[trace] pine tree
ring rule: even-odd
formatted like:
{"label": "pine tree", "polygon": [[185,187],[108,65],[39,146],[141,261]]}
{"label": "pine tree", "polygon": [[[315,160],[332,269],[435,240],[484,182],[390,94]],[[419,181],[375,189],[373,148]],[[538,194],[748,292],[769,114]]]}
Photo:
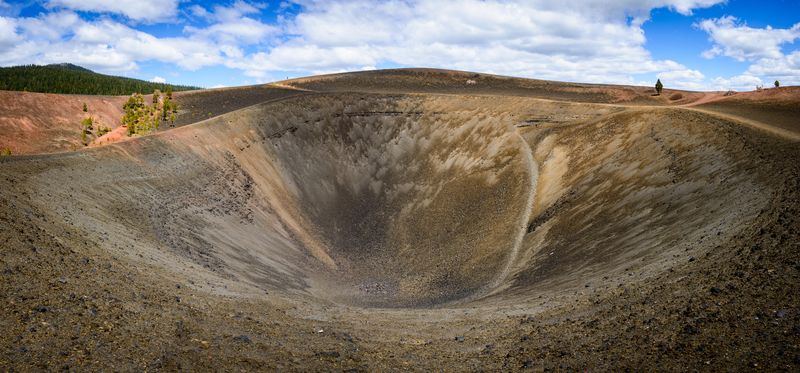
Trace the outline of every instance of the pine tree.
{"label": "pine tree", "polygon": [[172,97],[172,87],[170,87],[172,86],[168,87],[166,95],[171,101]]}
{"label": "pine tree", "polygon": [[170,98],[168,97],[164,99],[164,102],[162,106],[162,111],[161,113],[163,118],[166,120],[168,113],[172,106],[170,102]]}
{"label": "pine tree", "polygon": [[127,95],[137,91],[151,91],[158,90],[163,91],[170,87],[175,91],[198,89],[197,87],[175,86],[159,83],[147,82],[130,78],[110,76],[95,73],[85,69],[72,70],[49,66],[43,66],[27,65],[29,66],[0,67],[0,90],[24,91],[48,93],[104,95]]}
{"label": "pine tree", "polygon": [[131,122],[130,121],[127,125],[126,129],[127,134],[129,137],[135,134],[136,134],[136,127],[135,123]]}
{"label": "pine tree", "polygon": [[87,105],[84,101],[83,106],[83,111],[86,112],[88,111],[87,106]]}
{"label": "pine tree", "polygon": [[661,95],[663,89],[663,85],[660,81],[660,79],[658,79],[656,84],[655,86],[656,92],[657,90],[658,95]]}
{"label": "pine tree", "polygon": [[93,119],[92,117],[88,117],[83,120],[82,124],[88,128],[88,130],[93,130]]}
{"label": "pine tree", "polygon": [[777,79],[774,83],[774,84],[776,88],[780,87],[780,84],[778,80]]}

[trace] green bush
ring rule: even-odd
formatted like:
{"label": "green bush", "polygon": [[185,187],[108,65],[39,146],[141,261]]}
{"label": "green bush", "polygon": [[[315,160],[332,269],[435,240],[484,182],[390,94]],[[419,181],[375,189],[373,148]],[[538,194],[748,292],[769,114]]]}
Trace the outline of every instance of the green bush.
{"label": "green bush", "polygon": [[93,118],[91,117],[87,117],[89,118],[85,118],[82,123],[88,130],[92,130],[93,128]]}
{"label": "green bush", "polygon": [[659,96],[660,95],[661,95],[663,89],[663,85],[660,81],[660,79],[658,79],[656,85],[655,83],[655,88]]}

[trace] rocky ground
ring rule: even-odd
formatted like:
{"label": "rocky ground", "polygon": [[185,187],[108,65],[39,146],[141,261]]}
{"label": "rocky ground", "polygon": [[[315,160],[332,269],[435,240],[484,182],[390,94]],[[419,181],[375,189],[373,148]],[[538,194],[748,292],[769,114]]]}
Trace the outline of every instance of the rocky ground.
{"label": "rocky ground", "polygon": [[[62,212],[53,206],[71,204],[52,200],[45,189],[31,189],[35,176],[54,169],[64,173],[64,198],[104,195],[104,191],[80,190],[81,169],[95,155],[0,157],[0,342],[0,370],[12,372],[43,371],[351,371],[355,372],[414,371],[631,371],[797,371],[800,364],[800,242],[798,238],[800,200],[799,143],[734,121],[730,140],[757,166],[742,165],[764,188],[766,202],[752,221],[709,247],[688,252],[653,275],[641,276],[642,267],[632,262],[630,274],[603,287],[591,282],[580,288],[549,289],[542,297],[491,296],[482,300],[421,308],[373,308],[350,305],[306,294],[262,288],[238,278],[187,261],[171,269],[156,252],[142,250],[146,237],[127,237],[124,232],[83,224],[92,218],[85,201],[74,204],[76,211]],[[104,151],[110,164],[134,151],[123,143]],[[160,150],[156,140],[138,139],[135,146]],[[185,141],[196,133],[193,125],[172,136]],[[706,128],[719,120],[702,113],[704,119],[692,125]],[[156,213],[121,206],[124,215]],[[217,190],[222,194],[227,184],[221,180]],[[114,180],[113,167],[107,177]]]}

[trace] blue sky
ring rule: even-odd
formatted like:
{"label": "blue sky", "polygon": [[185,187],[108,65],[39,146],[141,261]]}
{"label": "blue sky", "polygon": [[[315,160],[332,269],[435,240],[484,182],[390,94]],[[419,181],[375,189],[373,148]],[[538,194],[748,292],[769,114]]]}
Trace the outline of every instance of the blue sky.
{"label": "blue sky", "polygon": [[326,73],[402,67],[435,67],[550,80],[652,86],[658,78],[669,88],[697,90],[754,90],[756,85],[800,85],[800,39],[800,0],[747,1],[741,0],[595,0],[584,1],[538,0],[523,1],[473,0],[316,1],[309,0],[254,2],[240,0],[215,2],[187,0],[0,0],[0,66],[70,62],[98,72],[169,83],[210,87],[247,85]]}

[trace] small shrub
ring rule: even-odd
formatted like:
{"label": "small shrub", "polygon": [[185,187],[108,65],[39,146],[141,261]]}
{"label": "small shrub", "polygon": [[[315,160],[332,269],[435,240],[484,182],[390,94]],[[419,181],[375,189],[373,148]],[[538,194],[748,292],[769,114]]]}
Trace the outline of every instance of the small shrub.
{"label": "small shrub", "polygon": [[731,96],[737,94],[738,92],[734,90],[729,90],[723,95],[726,96]]}
{"label": "small shrub", "polygon": [[780,86],[780,84],[778,80],[777,79],[774,83],[774,86],[777,88],[781,87]]}
{"label": "small shrub", "polygon": [[5,150],[3,151],[2,155],[12,155],[10,148],[7,146]]}
{"label": "small shrub", "polygon": [[660,81],[660,79],[658,79],[656,85],[655,83],[655,88],[657,92],[658,95],[661,95],[663,89],[663,85]]}
{"label": "small shrub", "polygon": [[83,111],[86,112],[88,111],[87,106],[87,105],[84,101],[83,106]]}
{"label": "small shrub", "polygon": [[669,98],[670,100],[674,101],[682,99],[685,97],[682,93],[678,92],[674,92]]}
{"label": "small shrub", "polygon": [[92,130],[93,128],[93,119],[92,117],[88,117],[83,120],[82,124],[87,127],[88,130]]}
{"label": "small shrub", "polygon": [[102,136],[106,134],[112,130],[109,127],[105,126],[100,127],[99,125],[98,130],[98,136]]}

